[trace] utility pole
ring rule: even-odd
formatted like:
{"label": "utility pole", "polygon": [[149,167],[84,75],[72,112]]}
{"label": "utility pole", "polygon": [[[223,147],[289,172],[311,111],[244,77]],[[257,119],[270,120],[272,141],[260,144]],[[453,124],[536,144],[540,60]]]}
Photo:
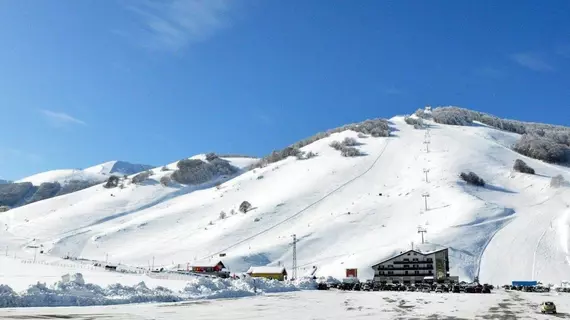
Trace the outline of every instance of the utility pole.
{"label": "utility pole", "polygon": [[152,266],[151,272],[152,271],[154,270],[155,258],[153,255]]}
{"label": "utility pole", "polygon": [[418,233],[421,233],[422,243],[422,244],[426,243],[424,241],[424,233],[427,233],[427,230],[426,229],[421,227],[422,226],[418,226]]}
{"label": "utility pole", "polygon": [[430,193],[426,192],[422,194],[422,197],[424,197],[425,203],[425,209],[427,212],[428,208],[427,198],[431,196],[428,194]]}
{"label": "utility pole", "polygon": [[426,183],[429,182],[428,178],[428,174],[430,170],[426,168],[424,168],[423,171],[425,174],[425,179]]}
{"label": "utility pole", "polygon": [[294,234],[292,235],[293,239],[292,245],[293,247],[293,256],[292,275],[292,280],[296,279],[297,277],[297,249],[296,245],[298,241],[297,237],[296,239],[296,234]]}
{"label": "utility pole", "polygon": [[105,263],[107,266],[108,262],[108,253],[106,253],[106,258]]}

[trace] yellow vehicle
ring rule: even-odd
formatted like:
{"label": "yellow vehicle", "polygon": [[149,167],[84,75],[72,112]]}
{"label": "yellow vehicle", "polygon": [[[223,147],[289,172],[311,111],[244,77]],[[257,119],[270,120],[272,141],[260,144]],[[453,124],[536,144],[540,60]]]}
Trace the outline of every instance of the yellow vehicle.
{"label": "yellow vehicle", "polygon": [[556,314],[557,312],[556,307],[554,303],[549,301],[547,301],[542,303],[541,303],[540,307],[541,309],[541,313],[549,313]]}

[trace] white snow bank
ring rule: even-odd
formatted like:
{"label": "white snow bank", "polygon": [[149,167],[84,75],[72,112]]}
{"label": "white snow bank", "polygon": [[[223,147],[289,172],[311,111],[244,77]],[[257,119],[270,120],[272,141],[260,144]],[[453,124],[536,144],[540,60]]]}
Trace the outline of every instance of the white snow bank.
{"label": "white snow bank", "polygon": [[17,294],[10,286],[0,284],[0,308],[17,307],[50,307],[73,306],[106,305],[151,302],[174,302],[193,299],[235,298],[268,293],[315,289],[313,280],[302,280],[295,282],[283,282],[258,278],[248,278],[234,280],[228,279],[197,277],[189,281],[183,290],[176,292],[164,287],[148,288],[143,281],[133,286],[128,286],[117,283],[104,288],[95,284],[85,283],[82,274],[78,273],[73,275],[65,274],[61,280],[49,287],[44,283],[38,283]]}

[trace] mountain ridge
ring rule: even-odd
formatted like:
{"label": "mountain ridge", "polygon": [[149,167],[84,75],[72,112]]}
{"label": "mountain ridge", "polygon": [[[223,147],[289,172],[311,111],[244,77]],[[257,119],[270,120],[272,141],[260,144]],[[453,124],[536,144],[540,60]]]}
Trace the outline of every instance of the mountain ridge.
{"label": "mountain ridge", "polygon": [[[290,270],[291,254],[291,234],[297,234],[299,271],[318,266],[320,275],[342,276],[345,268],[355,267],[363,277],[371,277],[371,264],[409,247],[412,241],[421,251],[449,247],[453,274],[468,281],[478,276],[484,281],[496,283],[518,278],[535,278],[547,281],[560,281],[570,270],[568,249],[570,229],[569,188],[551,185],[554,176],[570,177],[570,168],[537,160],[515,152],[511,147],[521,139],[520,134],[473,123],[464,126],[450,125],[423,118],[420,125],[407,123],[406,116],[398,116],[385,121],[392,128],[387,136],[374,136],[353,130],[355,126],[320,136],[275,152],[269,160],[255,166],[256,159],[240,159],[240,171],[234,176],[219,177],[200,185],[184,185],[167,180],[174,171],[182,169],[177,162],[155,169],[138,184],[130,183],[106,189],[101,185],[64,196],[41,201],[0,214],[0,222],[6,225],[6,233],[0,236],[0,241],[24,248],[34,238],[53,259],[67,254],[88,259],[101,260],[108,254],[111,260],[145,268],[151,258],[164,268],[174,268],[202,258],[214,259],[224,252],[224,262],[235,272],[245,271],[252,265],[286,265]],[[473,172],[485,180],[485,186],[470,186],[458,177],[462,172]],[[519,158],[536,170],[536,174],[521,173],[512,168]],[[428,230],[426,243],[421,244],[417,231],[418,225]],[[352,157],[341,151],[342,147],[355,149],[359,152]],[[251,209],[239,211],[244,200],[251,204]],[[208,155],[198,155],[190,158],[208,162]],[[238,158],[224,159],[235,165]]]}

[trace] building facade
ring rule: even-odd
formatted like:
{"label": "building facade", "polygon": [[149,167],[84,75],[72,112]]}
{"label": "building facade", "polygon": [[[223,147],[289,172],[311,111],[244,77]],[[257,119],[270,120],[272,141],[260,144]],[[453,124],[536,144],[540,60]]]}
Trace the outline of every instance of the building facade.
{"label": "building facade", "polygon": [[218,261],[212,260],[214,261],[195,261],[187,264],[186,269],[182,269],[180,265],[178,265],[177,272],[182,273],[194,273],[198,274],[211,275],[220,277],[225,278],[229,277],[229,272],[226,268],[222,261]]}
{"label": "building facade", "polygon": [[410,250],[388,259],[380,262],[372,267],[374,270],[374,282],[381,283],[391,283],[410,284],[424,282],[442,282],[449,279],[449,267],[448,248],[430,252],[422,252],[415,250]]}

